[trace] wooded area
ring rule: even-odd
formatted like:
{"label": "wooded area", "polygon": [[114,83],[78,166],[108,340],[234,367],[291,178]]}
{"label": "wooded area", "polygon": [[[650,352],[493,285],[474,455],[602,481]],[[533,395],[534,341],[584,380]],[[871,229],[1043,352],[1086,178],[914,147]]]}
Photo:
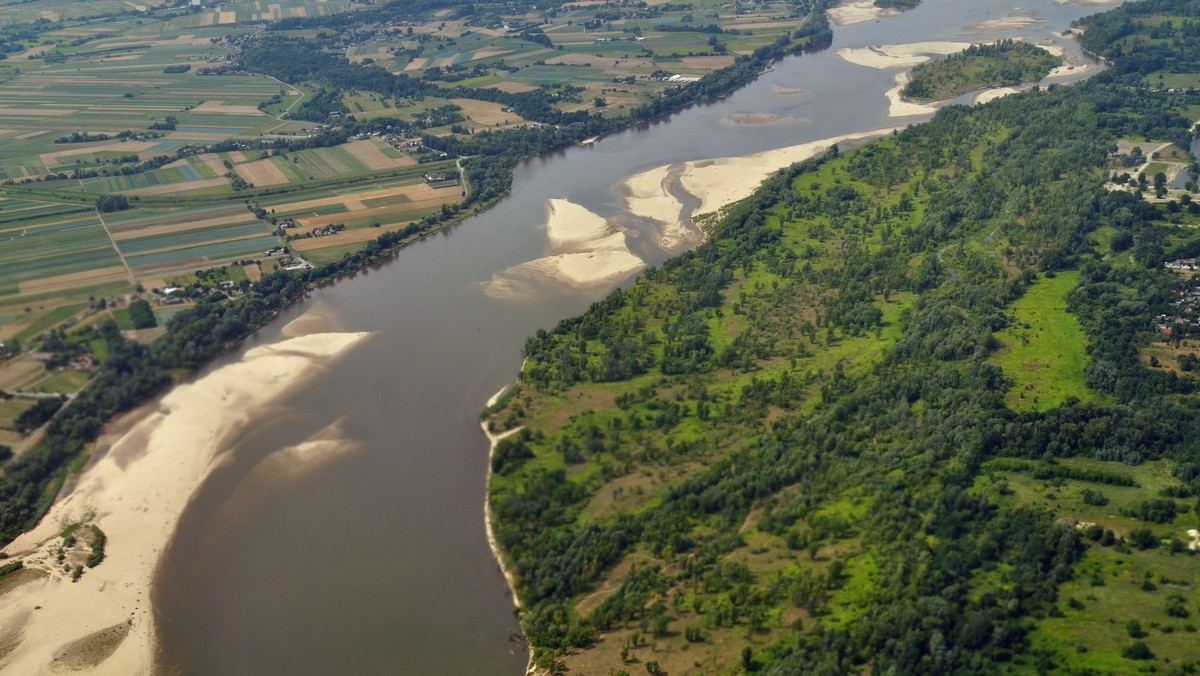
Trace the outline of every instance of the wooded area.
{"label": "wooded area", "polygon": [[[524,429],[497,446],[489,489],[495,529],[517,578],[525,628],[538,664],[552,670],[641,663],[669,673],[702,665],[775,674],[873,672],[987,673],[1007,668],[1135,670],[1148,659],[1192,669],[1200,658],[1187,617],[1200,609],[1185,531],[1200,516],[1195,379],[1144,364],[1138,349],[1155,339],[1152,319],[1168,309],[1182,281],[1161,264],[1197,246],[1191,232],[1166,221],[1170,208],[1100,187],[1118,139],[1160,139],[1186,146],[1200,95],[1150,87],[1144,78],[1165,64],[1200,73],[1199,52],[1177,42],[1200,13],[1195,3],[1163,1],[1125,6],[1093,20],[1105,40],[1086,34],[1085,46],[1116,59],[1111,70],[1083,83],[1011,96],[980,108],[946,107],[932,121],[846,153],[831,152],[783,172],[722,219],[706,242],[525,344],[526,364],[515,392],[488,415],[492,430]],[[1080,273],[1066,306],[1084,328],[1079,343],[1059,347],[1086,352],[1085,367],[1068,374],[1085,394],[1043,411],[1035,401],[1009,406],[1012,376],[997,365],[1001,330],[1016,324],[1011,305],[1031,288],[1069,269]],[[1085,571],[1125,567],[1171,579],[1173,594],[1094,578],[1087,598],[1064,595]],[[1137,19],[1164,11],[1192,18],[1175,25],[1171,47],[1137,38],[1164,23]],[[1127,508],[1091,515],[1118,489]],[[1155,623],[1155,635],[1123,631],[1126,619]],[[1136,479],[1142,466],[1167,475],[1151,484]],[[1137,243],[1121,256],[1109,246],[1116,238]],[[1050,630],[1064,616],[1087,630]],[[1192,570],[1186,579],[1167,575],[1166,570]],[[1142,617],[1128,609],[1158,603]]]}

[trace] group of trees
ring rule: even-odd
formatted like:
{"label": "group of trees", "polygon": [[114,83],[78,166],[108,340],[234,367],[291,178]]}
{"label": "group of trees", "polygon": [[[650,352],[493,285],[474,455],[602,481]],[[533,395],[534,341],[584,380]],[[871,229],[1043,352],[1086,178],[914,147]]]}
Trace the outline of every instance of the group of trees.
{"label": "group of trees", "polygon": [[980,88],[1040,81],[1054,68],[1062,63],[1062,59],[1041,48],[1025,42],[1008,39],[991,44],[973,45],[946,58],[918,65],[912,71],[911,80],[902,91],[903,96],[911,99],[925,101],[946,99]]}
{"label": "group of trees", "polygon": [[[490,488],[495,530],[516,571],[525,627],[539,664],[552,665],[571,649],[592,645],[600,631],[672,626],[700,644],[708,633],[736,625],[758,637],[763,615],[803,608],[804,622],[757,652],[755,668],[771,673],[879,671],[988,673],[1014,661],[1051,670],[1065,655],[1029,654],[1031,619],[1057,612],[1058,590],[1089,546],[1158,547],[1156,527],[1191,506],[1176,501],[1200,489],[1193,441],[1200,432],[1191,379],[1144,367],[1137,354],[1155,315],[1166,308],[1179,281],[1159,269],[1167,256],[1162,208],[1101,186],[1111,144],[1120,137],[1190,139],[1190,123],[1174,106],[1192,101],[1152,89],[1118,61],[1112,70],[1084,83],[1010,97],[978,109],[946,107],[932,121],[849,153],[834,152],[782,172],[726,215],[706,242],[527,342],[520,390],[493,419],[503,425],[532,424],[518,447],[507,448]],[[1086,383],[1112,403],[1069,402],[1052,410],[1015,412],[1004,403],[1010,381],[989,358],[1000,345],[995,333],[1012,322],[1007,309],[1039,276],[1072,267],[1083,273],[1069,303],[1089,334]],[[1167,457],[1189,469],[1170,497],[1150,493],[1126,512],[1149,523],[1123,542],[1104,527],[1094,534],[1055,523],[1055,515],[976,488],[983,472],[1029,472],[1041,480],[1133,486],[1125,474],[1055,464],[1072,456],[1131,464]],[[731,568],[746,551],[742,531],[756,525],[818,561],[801,574],[791,563],[738,577]],[[645,499],[593,515],[601,489],[626,476],[662,476],[687,462],[702,468],[649,490]],[[879,304],[891,294],[909,297],[895,337],[873,362],[822,361],[843,343],[860,355],[885,327]],[[868,551],[874,570],[849,610],[843,598],[838,623],[820,622],[860,555]],[[576,602],[622,561],[637,561],[594,611],[581,615]],[[1106,259],[1094,231],[1105,225],[1127,234],[1133,262]],[[866,505],[855,521],[828,512],[849,495]],[[571,400],[600,401],[617,391],[614,405],[575,411]],[[546,416],[543,407],[566,407],[573,415]],[[696,584],[709,579],[731,579],[728,587]],[[547,470],[560,462],[584,471]]]}

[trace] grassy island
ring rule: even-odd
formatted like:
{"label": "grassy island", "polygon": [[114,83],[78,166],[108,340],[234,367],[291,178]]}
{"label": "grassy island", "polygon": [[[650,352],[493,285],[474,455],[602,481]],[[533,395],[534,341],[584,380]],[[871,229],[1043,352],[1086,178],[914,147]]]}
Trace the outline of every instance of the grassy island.
{"label": "grassy island", "polygon": [[960,53],[914,67],[909,84],[901,91],[904,97],[916,101],[931,101],[948,99],[977,89],[999,86],[1011,86],[1026,82],[1038,82],[1062,63],[1062,59],[1037,46],[1009,39],[992,44],[972,45]]}

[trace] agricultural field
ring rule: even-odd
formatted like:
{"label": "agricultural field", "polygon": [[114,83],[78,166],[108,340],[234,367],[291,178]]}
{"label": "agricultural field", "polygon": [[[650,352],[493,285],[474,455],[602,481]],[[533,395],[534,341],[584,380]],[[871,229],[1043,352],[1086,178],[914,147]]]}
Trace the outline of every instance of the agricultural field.
{"label": "agricultural field", "polygon": [[[281,266],[334,261],[385,232],[399,230],[461,201],[465,195],[455,160],[422,147],[413,138],[509,128],[533,123],[505,104],[453,95],[394,97],[377,92],[345,90],[335,93],[346,117],[307,108],[327,87],[313,81],[284,82],[239,67],[241,53],[252,41],[270,37],[314,39],[318,32],[307,28],[262,32],[264,22],[362,12],[365,21],[335,35],[325,47],[350,61],[422,78],[440,88],[491,87],[505,92],[556,91],[553,106],[566,113],[585,110],[615,115],[656,97],[669,87],[668,74],[696,79],[800,26],[806,18],[784,5],[733,6],[711,0],[679,5],[620,8],[578,4],[545,12],[491,8],[468,16],[447,10],[409,16],[363,4],[316,1],[242,1],[192,8],[97,0],[87,5],[110,17],[101,21],[80,20],[77,5],[61,0],[35,0],[19,5],[18,20],[45,19],[34,38],[0,65],[0,336],[28,339],[84,312],[101,298],[121,306],[133,292],[218,280],[251,283]],[[380,120],[379,126],[331,141],[309,142],[315,137],[337,133],[344,124]],[[116,210],[97,211],[100,200],[123,199]],[[386,133],[393,118],[407,133]]]}

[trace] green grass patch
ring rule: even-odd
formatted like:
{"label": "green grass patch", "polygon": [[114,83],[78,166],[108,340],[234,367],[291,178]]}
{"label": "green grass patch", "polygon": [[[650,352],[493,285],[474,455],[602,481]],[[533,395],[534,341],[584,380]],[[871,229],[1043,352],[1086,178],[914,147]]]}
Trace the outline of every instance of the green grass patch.
{"label": "green grass patch", "polygon": [[1071,271],[1039,279],[1011,307],[1015,322],[998,335],[1004,345],[992,357],[992,361],[1001,367],[1013,384],[1006,398],[1008,404],[1014,409],[1043,411],[1059,405],[1071,397],[1086,401],[1097,401],[1101,397],[1085,385],[1084,369],[1089,361],[1086,351],[1087,337],[1077,318],[1067,310],[1067,294],[1079,284],[1079,272]]}

